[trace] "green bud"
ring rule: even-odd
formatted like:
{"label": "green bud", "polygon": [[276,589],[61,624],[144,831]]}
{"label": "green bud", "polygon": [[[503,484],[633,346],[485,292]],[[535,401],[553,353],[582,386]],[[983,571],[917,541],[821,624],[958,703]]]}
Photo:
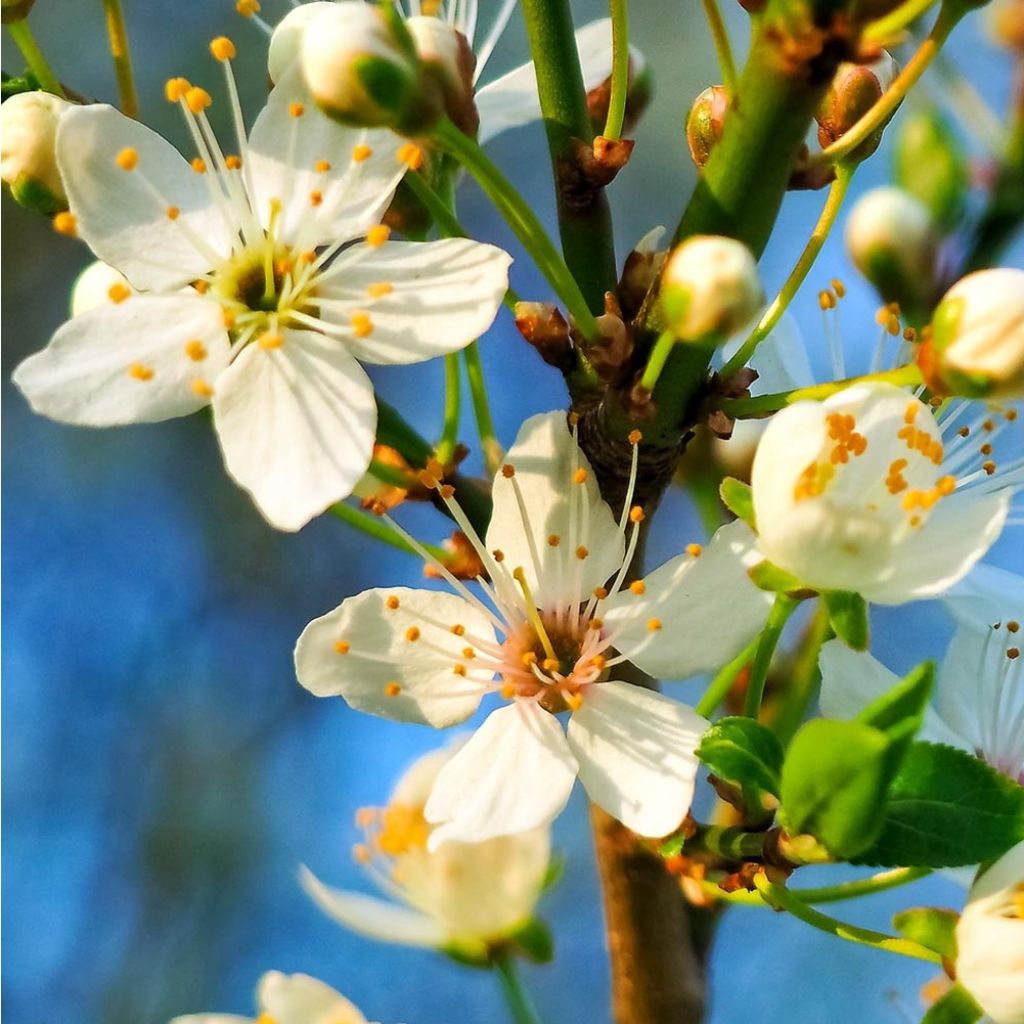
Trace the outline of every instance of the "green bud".
{"label": "green bud", "polygon": [[894,177],[896,184],[919,200],[929,211],[935,224],[945,233],[951,231],[960,221],[968,188],[968,166],[966,157],[947,121],[937,109],[929,108],[906,114],[899,125],[894,151]]}
{"label": "green bud", "polygon": [[12,196],[19,204],[49,216],[67,209],[67,199],[55,156],[55,138],[60,117],[73,106],[69,102],[46,92],[37,91],[21,93],[11,97],[0,106],[0,127],[2,134],[0,145],[0,177],[8,186]]}
{"label": "green bud", "polygon": [[[896,74],[896,62],[884,50],[881,58],[868,65],[845,63],[841,64],[815,116],[818,123],[818,139],[823,149],[837,141],[856,124],[858,120],[874,106],[891,84]],[[861,161],[873,154],[882,139],[883,125],[874,132],[850,154],[849,159]]]}

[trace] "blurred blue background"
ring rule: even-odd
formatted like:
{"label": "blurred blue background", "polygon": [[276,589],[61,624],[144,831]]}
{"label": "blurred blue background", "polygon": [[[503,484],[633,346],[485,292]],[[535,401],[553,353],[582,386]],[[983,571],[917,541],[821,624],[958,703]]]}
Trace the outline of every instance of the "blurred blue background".
{"label": "blurred blue background", "polygon": [[[205,418],[109,431],[72,430],[33,416],[8,381],[16,362],[41,347],[65,316],[69,285],[89,255],[4,198],[3,504],[3,794],[6,817],[3,923],[4,1008],[11,1024],[158,1024],[174,1014],[210,1010],[251,1013],[251,989],[263,970],[305,971],[325,978],[384,1024],[504,1021],[494,979],[434,956],[365,942],[330,923],[302,896],[294,878],[300,861],[334,884],[369,886],[349,857],[355,807],[382,802],[406,763],[443,739],[429,730],[376,720],[306,695],[293,680],[292,642],[308,620],[369,585],[420,581],[416,560],[370,544],[327,518],[292,536],[272,532],[227,477]],[[712,964],[712,1024],[750,1020],[843,1024],[916,1020],[930,967],[840,942],[763,910],[735,910],[723,920]],[[634,39],[655,66],[655,101],[638,130],[635,158],[611,189],[621,253],[654,224],[673,224],[695,180],[682,133],[688,100],[718,77],[699,5],[643,0],[632,5]],[[206,41],[226,31],[237,41],[243,98],[251,121],[264,95],[265,38],[224,0],[126,1],[145,120],[184,146],[184,128],[162,97],[162,82],[177,73],[220,88]],[[583,803],[578,794],[554,830],[569,869],[543,906],[559,947],[555,965],[524,971],[544,1020],[561,1024],[609,1021],[601,911]],[[59,74],[84,95],[114,98],[99,3],[38,0],[31,24]],[[561,381],[526,349],[504,312],[483,347],[500,436],[509,444],[523,417],[565,403]],[[865,370],[875,338],[874,297],[848,266],[838,233],[829,241],[794,308],[820,373],[827,370],[815,293],[836,275],[848,282],[842,325],[852,370]],[[941,608],[921,605],[873,613],[877,654],[897,670],[942,651],[950,627]],[[550,224],[553,218],[541,129],[534,126],[496,140],[492,153]],[[379,390],[429,437],[440,431],[440,366],[376,372]],[[997,111],[1005,108],[1011,72],[1006,56],[987,45],[980,14],[960,29],[950,53]],[[769,294],[781,284],[823,200],[820,194],[791,194],[762,266]],[[526,296],[546,298],[546,288],[477,191],[467,184],[460,195],[462,217],[480,238],[497,241],[519,256],[513,283]],[[959,905],[962,890],[937,877],[848,909],[860,922],[884,928],[893,909],[908,902]],[[701,536],[700,524],[682,495],[672,494],[657,522],[651,560]],[[515,17],[492,66],[501,71],[524,58],[523,28]],[[857,174],[855,196],[887,178],[886,147]],[[405,518],[422,536],[441,537],[446,523],[415,507]],[[1021,570],[1020,541],[1011,532],[989,560]],[[747,19],[738,6],[725,12],[742,51]],[[577,3],[578,24],[603,12],[598,3]],[[284,0],[266,0],[263,13],[273,21],[287,10]],[[21,68],[5,39],[4,69]],[[674,689],[685,700],[699,694],[699,683]]]}

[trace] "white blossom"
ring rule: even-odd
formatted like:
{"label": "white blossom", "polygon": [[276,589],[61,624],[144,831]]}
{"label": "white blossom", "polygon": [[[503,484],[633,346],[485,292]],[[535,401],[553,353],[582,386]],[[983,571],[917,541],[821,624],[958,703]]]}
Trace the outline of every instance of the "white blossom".
{"label": "white blossom", "polygon": [[33,91],[14,95],[0,104],[0,177],[10,188],[18,203],[53,214],[66,206],[66,196],[55,154],[55,138],[60,119],[74,107],[69,101],[45,92]]}

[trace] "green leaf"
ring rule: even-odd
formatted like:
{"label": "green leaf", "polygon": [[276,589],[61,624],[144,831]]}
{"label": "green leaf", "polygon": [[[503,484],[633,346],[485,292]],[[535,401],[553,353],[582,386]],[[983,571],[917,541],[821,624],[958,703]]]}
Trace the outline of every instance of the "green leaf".
{"label": "green leaf", "polygon": [[889,737],[883,732],[861,722],[815,719],[805,724],[794,737],[786,756],[782,774],[780,817],[789,833],[809,833],[816,838],[836,857],[849,858],[872,846],[882,825],[885,795],[895,770]]}
{"label": "green leaf", "polygon": [[786,592],[806,590],[805,585],[796,577],[766,560],[759,563],[748,570],[748,574],[753,583],[760,589],[772,592]]}
{"label": "green leaf", "polygon": [[822,598],[829,616],[830,625],[838,638],[855,650],[862,651],[869,647],[870,631],[867,603],[861,595],[852,592],[834,591],[822,592]]}
{"label": "green leaf", "polygon": [[930,1008],[923,1018],[921,1024],[974,1024],[982,1018],[983,1011],[970,994],[962,985],[956,984]]}
{"label": "green leaf", "polygon": [[545,893],[556,886],[561,879],[564,873],[566,865],[566,860],[564,856],[557,852],[552,852],[541,886],[541,891]]}
{"label": "green leaf", "polygon": [[751,490],[749,485],[733,477],[726,476],[721,482],[719,492],[722,501],[728,510],[756,531],[756,523]]}
{"label": "green leaf", "polygon": [[994,858],[1024,838],[1024,788],[965,751],[939,744],[912,742],[890,790],[878,839],[857,857],[857,862],[880,866],[920,866],[937,868],[968,865]]}
{"label": "green leaf", "polygon": [[533,918],[505,940],[525,957],[537,963],[547,963],[554,959],[554,941],[550,930],[546,924],[538,918]]}
{"label": "green leaf", "polygon": [[924,908],[911,908],[897,913],[893,918],[893,926],[904,936],[938,953],[950,961],[955,961],[957,953],[955,930],[960,915],[952,910],[928,907]]}
{"label": "green leaf", "polygon": [[715,775],[725,780],[740,784],[746,794],[755,795],[759,790],[779,797],[781,785],[781,773],[784,755],[779,740],[771,730],[748,717],[737,716],[720,719],[704,735],[696,753]]}
{"label": "green leaf", "polygon": [[928,209],[936,223],[945,234],[952,230],[960,220],[969,186],[969,165],[967,157],[948,121],[938,109],[929,106],[907,113],[902,117],[893,148],[894,183],[914,196]]}
{"label": "green leaf", "polygon": [[905,678],[888,692],[877,698],[859,713],[856,720],[885,732],[898,745],[894,755],[901,759],[911,741],[921,727],[924,714],[931,696],[934,680],[934,665],[930,662],[924,662],[911,671]]}

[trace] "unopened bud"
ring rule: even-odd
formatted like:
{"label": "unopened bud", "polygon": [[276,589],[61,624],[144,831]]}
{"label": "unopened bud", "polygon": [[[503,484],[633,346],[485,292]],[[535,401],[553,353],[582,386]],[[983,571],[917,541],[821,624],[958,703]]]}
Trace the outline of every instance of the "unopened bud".
{"label": "unopened bud", "polygon": [[278,23],[272,34],[268,51],[268,73],[271,81],[276,83],[281,81],[286,71],[300,55],[304,32],[311,21],[324,11],[335,7],[334,0],[313,0],[295,7]]}
{"label": "unopened bud", "polygon": [[945,231],[951,230],[960,219],[969,185],[969,169],[966,157],[947,121],[936,108],[928,108],[909,112],[901,120],[894,150],[894,182],[920,201],[929,211],[935,224]]}
{"label": "unopened bud", "polygon": [[[884,50],[882,56],[872,64],[864,65],[845,63],[841,64],[815,116],[818,123],[818,139],[823,149],[836,141],[852,128],[862,116],[870,110],[892,83],[898,70],[895,60]],[[876,150],[882,138],[883,125],[866,138],[848,157],[853,160],[864,160]]]}
{"label": "unopened bud", "polygon": [[0,106],[0,177],[9,187],[13,198],[21,205],[50,216],[67,209],[67,199],[56,160],[55,140],[58,123],[62,115],[74,105],[47,92],[35,91],[12,96]]}
{"label": "unopened bud", "polygon": [[995,41],[1000,45],[1019,52],[1024,52],[1024,0],[1002,0],[991,7],[990,30]]}
{"label": "unopened bud", "polygon": [[931,334],[918,351],[918,362],[930,387],[939,393],[950,393],[972,398],[1024,399],[1024,269],[998,268],[975,272],[964,277],[948,291],[935,310]]}
{"label": "unopened bud", "polygon": [[81,272],[72,286],[71,297],[71,315],[78,316],[93,309],[108,305],[117,305],[135,293],[127,280],[118,270],[101,261],[94,261]]}
{"label": "unopened bud", "polygon": [[569,325],[558,308],[552,304],[533,302],[517,302],[514,311],[515,323],[523,338],[537,350],[544,362],[563,370],[570,368],[574,362],[574,355],[570,339]]}
{"label": "unopened bud", "polygon": [[302,34],[300,59],[306,82],[316,102],[331,117],[348,124],[425,130],[442,111],[434,83],[423,76],[409,36],[405,33],[393,11],[357,0],[342,0],[331,4],[311,18]]}
{"label": "unopened bud", "polygon": [[699,94],[692,106],[688,115],[686,125],[686,137],[691,157],[698,168],[704,168],[714,147],[720,139],[723,131],[728,104],[728,93],[722,85],[714,85],[709,87]]}
{"label": "unopened bud", "polygon": [[933,290],[937,244],[936,234],[928,210],[914,197],[896,187],[883,187],[868,192],[855,205],[847,222],[845,236],[846,247],[853,263],[886,302],[897,302],[907,310],[917,310],[926,305]]}
{"label": "unopened bud", "polygon": [[422,15],[408,18],[405,24],[413,40],[424,70],[439,83],[445,103],[446,113],[464,133],[475,136],[479,125],[479,116],[475,107],[473,86],[476,58],[466,37],[451,24],[439,17]]}
{"label": "unopened bud", "polygon": [[654,228],[642,237],[625,259],[618,289],[624,318],[630,322],[638,313],[648,293],[660,274],[669,251],[658,246],[665,233],[664,226]]}
{"label": "unopened bud", "polygon": [[691,341],[714,338],[721,341],[748,322],[758,310],[763,298],[755,261],[749,249],[738,241],[722,236],[698,235],[685,240],[669,256],[662,275],[660,298],[668,329],[682,340]]}
{"label": "unopened bud", "polygon": [[33,6],[35,0],[3,0],[0,4],[0,21],[5,24],[20,21],[26,18]]}

